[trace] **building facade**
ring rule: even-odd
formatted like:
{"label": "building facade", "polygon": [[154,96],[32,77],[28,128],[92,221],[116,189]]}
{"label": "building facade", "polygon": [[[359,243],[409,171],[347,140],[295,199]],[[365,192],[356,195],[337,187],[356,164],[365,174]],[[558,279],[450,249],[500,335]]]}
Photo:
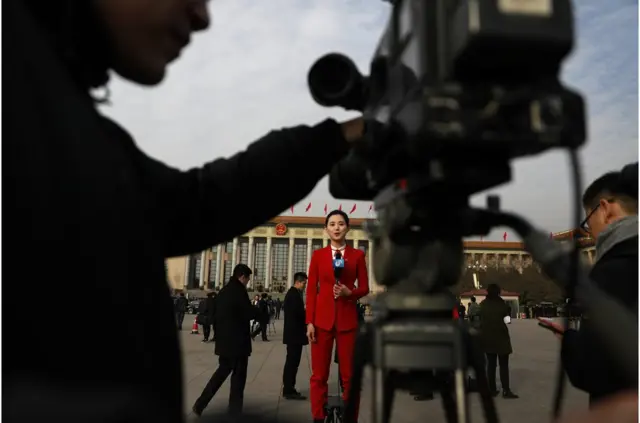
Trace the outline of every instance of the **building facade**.
{"label": "building facade", "polygon": [[[167,277],[172,288],[176,290],[219,289],[228,281],[236,264],[245,263],[254,271],[249,287],[253,290],[276,292],[283,292],[292,285],[293,275],[297,272],[308,272],[312,252],[327,245],[329,240],[324,230],[324,217],[291,217],[279,216],[262,225],[255,228],[244,235],[214,246],[197,254],[167,260]],[[468,241],[464,243],[465,269],[471,270],[491,268],[510,267],[520,271],[535,264],[521,242],[490,242]],[[369,239],[363,227],[366,219],[350,219],[351,228],[347,238],[348,244],[363,251],[366,258],[371,292],[376,293],[384,288],[377,282],[372,270],[374,265],[376,244]],[[579,235],[584,259],[588,262],[593,262],[595,252],[592,240],[574,230],[552,235],[557,241],[567,241]]]}

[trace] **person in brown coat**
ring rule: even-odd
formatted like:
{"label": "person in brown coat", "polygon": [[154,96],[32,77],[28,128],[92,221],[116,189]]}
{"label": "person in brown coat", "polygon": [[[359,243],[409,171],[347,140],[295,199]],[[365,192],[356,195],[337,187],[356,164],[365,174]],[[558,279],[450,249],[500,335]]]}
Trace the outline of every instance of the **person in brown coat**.
{"label": "person in brown coat", "polygon": [[509,356],[512,352],[512,348],[508,328],[504,321],[505,316],[510,315],[510,310],[508,305],[500,296],[501,288],[496,284],[490,284],[487,288],[487,296],[480,304],[479,317],[480,315],[480,338],[483,349],[487,359],[487,377],[490,390],[495,397],[500,393],[496,386],[496,371],[498,362],[500,367],[500,379],[502,387],[502,394],[504,398],[509,399],[519,398],[511,391],[509,377]]}

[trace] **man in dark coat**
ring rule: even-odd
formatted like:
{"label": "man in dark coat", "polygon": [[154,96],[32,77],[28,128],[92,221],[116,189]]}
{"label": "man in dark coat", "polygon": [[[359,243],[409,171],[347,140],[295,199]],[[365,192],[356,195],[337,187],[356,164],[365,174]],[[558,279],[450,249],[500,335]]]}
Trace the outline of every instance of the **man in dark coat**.
{"label": "man in dark coat", "polygon": [[[583,196],[583,205],[587,216],[581,227],[590,233],[596,241],[596,261],[590,273],[591,280],[604,292],[637,315],[638,310],[638,165],[636,162],[619,172],[610,172],[597,179],[588,187]],[[574,386],[589,393],[591,404],[627,389],[637,388],[637,375],[631,377],[619,368],[608,357],[606,348],[592,331],[587,316],[582,322],[579,331],[569,330],[564,334],[562,344],[562,362],[569,379]]]}
{"label": "man in dark coat", "polygon": [[299,367],[303,346],[308,345],[308,340],[306,335],[305,310],[302,294],[307,281],[307,275],[303,272],[299,272],[294,275],[294,284],[286,294],[283,306],[284,312],[284,319],[283,342],[287,347],[287,353],[283,373],[283,395],[284,399],[301,400],[307,399],[295,389],[297,372]]}
{"label": "man in dark coat", "polygon": [[258,326],[251,334],[251,338],[254,340],[258,333],[262,334],[261,335],[262,341],[269,342],[269,339],[267,337],[267,331],[270,319],[270,309],[268,297],[268,294],[262,293],[260,300],[258,301],[257,310],[257,318]]}
{"label": "man in dark coat", "polygon": [[225,380],[231,373],[231,382],[228,411],[231,416],[236,417],[242,413],[244,391],[247,375],[248,359],[252,352],[249,322],[256,317],[256,309],[251,304],[247,293],[246,286],[250,279],[252,272],[246,264],[239,264],[234,268],[233,275],[228,283],[220,292],[217,299],[215,316],[216,326],[216,337],[215,354],[219,356],[219,365],[192,408],[193,412],[199,416],[214,396]]}
{"label": "man in dark coat", "polygon": [[202,342],[208,342],[211,332],[211,328],[214,322],[215,310],[215,293],[211,292],[207,292],[207,298],[203,299],[199,302],[198,309],[198,314],[196,318],[196,322],[203,327],[203,338]]}
{"label": "man in dark coat", "polygon": [[182,330],[183,323],[185,314],[187,309],[188,303],[187,298],[186,300],[185,295],[182,291],[178,297],[175,301],[174,308],[175,306],[176,322],[179,330]]}
{"label": "man in dark coat", "polygon": [[504,320],[506,316],[510,315],[510,309],[508,305],[500,296],[501,291],[499,286],[495,284],[490,284],[487,288],[487,295],[484,301],[480,305],[479,316],[480,314],[480,339],[487,361],[487,377],[490,390],[494,396],[499,394],[496,384],[496,373],[497,363],[500,367],[500,379],[502,387],[502,394],[505,399],[514,399],[519,397],[510,390],[509,367],[509,356],[512,352],[509,330]]}

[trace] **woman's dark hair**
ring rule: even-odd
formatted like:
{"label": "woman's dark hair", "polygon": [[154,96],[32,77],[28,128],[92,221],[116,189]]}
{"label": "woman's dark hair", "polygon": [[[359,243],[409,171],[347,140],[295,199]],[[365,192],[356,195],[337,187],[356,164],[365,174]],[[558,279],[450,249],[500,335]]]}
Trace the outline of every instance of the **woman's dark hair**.
{"label": "woman's dark hair", "polygon": [[496,284],[489,284],[487,288],[487,298],[496,298],[500,297],[501,288]]}
{"label": "woman's dark hair", "polygon": [[337,209],[330,212],[325,219],[325,227],[328,226],[329,218],[335,215],[340,215],[344,220],[348,228],[349,226],[349,218],[347,214],[343,211]]}
{"label": "woman's dark hair", "polygon": [[109,81],[109,61],[110,54],[105,30],[101,20],[96,14],[93,0],[23,0],[37,24],[41,28],[70,73],[73,79],[80,88],[86,91],[104,86]]}

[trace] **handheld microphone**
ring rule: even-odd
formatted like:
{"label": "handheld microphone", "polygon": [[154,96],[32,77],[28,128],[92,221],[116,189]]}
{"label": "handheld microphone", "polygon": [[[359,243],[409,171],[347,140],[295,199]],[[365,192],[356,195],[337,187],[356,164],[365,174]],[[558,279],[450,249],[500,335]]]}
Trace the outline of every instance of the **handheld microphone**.
{"label": "handheld microphone", "polygon": [[[341,274],[344,268],[344,260],[340,251],[336,251],[335,256],[333,260],[333,267],[335,280],[335,284],[339,286],[339,282]],[[334,299],[337,299],[337,296],[334,296]]]}

